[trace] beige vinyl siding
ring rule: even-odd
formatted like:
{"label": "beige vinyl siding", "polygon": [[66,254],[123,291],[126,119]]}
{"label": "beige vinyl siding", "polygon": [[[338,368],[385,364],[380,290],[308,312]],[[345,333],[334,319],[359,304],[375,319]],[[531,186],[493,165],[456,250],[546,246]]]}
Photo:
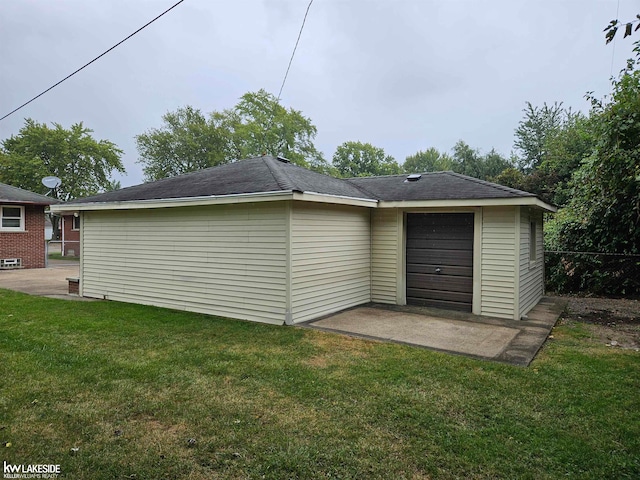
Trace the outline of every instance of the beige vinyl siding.
{"label": "beige vinyl siding", "polygon": [[[543,295],[544,291],[543,230],[543,217],[542,212],[524,207],[521,207],[520,224],[520,253],[519,257],[520,269],[520,286],[519,290],[520,298],[520,306],[519,317],[526,314],[530,309],[534,307]],[[536,221],[536,261],[530,262],[530,221]]]}
{"label": "beige vinyl siding", "polygon": [[515,314],[516,272],[516,211],[516,207],[483,207],[482,242],[481,286],[481,314],[505,318],[514,318]]}
{"label": "beige vinyl siding", "polygon": [[83,213],[82,287],[84,296],[167,307],[268,323],[284,323],[286,307],[286,282],[287,214],[286,201],[251,204],[173,208],[146,210],[92,211]]}
{"label": "beige vinyl siding", "polygon": [[309,204],[294,201],[291,214],[291,316],[294,323],[301,322],[357,305],[369,302],[371,297],[370,234],[370,213],[368,208],[322,204]]}
{"label": "beige vinyl siding", "polygon": [[395,208],[387,209],[373,209],[372,214],[372,224],[371,228],[372,240],[371,277],[371,301],[396,305],[397,297],[398,231],[398,214]]}

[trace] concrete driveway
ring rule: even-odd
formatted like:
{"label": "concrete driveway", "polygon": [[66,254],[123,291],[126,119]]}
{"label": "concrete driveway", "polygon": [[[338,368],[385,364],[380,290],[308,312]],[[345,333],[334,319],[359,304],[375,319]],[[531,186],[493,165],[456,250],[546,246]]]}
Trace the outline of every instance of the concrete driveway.
{"label": "concrete driveway", "polygon": [[79,300],[83,299],[75,295],[68,295],[68,284],[67,277],[78,277],[79,273],[79,261],[50,260],[48,268],[32,269],[0,270],[0,288],[8,289],[41,296]]}
{"label": "concrete driveway", "polygon": [[356,308],[306,324],[308,327],[365,338],[406,344],[483,359],[487,359],[522,366],[528,366],[539,350],[565,307],[565,301],[551,297],[544,297],[528,315],[528,320],[524,321],[507,320],[428,308],[407,306],[391,306],[376,304]]}

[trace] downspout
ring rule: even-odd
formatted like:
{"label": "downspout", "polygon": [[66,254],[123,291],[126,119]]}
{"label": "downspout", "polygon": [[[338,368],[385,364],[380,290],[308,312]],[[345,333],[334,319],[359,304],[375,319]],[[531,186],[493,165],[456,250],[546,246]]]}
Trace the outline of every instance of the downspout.
{"label": "downspout", "polygon": [[65,219],[64,215],[62,216],[61,217],[61,256],[65,256],[65,241],[64,237],[65,223]]}
{"label": "downspout", "polygon": [[369,267],[369,272],[370,270],[369,277],[370,277],[369,288],[370,292],[369,297],[369,302],[373,302],[373,232],[374,234],[373,221],[374,221],[373,214],[374,208],[369,209],[370,214],[369,217],[370,239],[370,244]]}
{"label": "downspout", "polygon": [[284,321],[285,325],[294,325],[294,320],[292,316],[292,222],[293,200],[287,200],[285,209],[286,223],[286,249],[285,272],[286,281],[285,286],[285,316]]}

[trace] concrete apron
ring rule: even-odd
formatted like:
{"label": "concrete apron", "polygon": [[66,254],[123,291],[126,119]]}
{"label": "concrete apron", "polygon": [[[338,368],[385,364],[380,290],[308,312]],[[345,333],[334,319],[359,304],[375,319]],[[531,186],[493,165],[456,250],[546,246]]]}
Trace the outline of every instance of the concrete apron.
{"label": "concrete apron", "polygon": [[563,300],[553,297],[543,297],[539,303],[529,312],[527,320],[515,321],[421,307],[372,304],[352,309],[305,324],[305,326],[321,330],[340,333],[370,339],[394,342],[482,359],[486,359],[521,366],[528,366],[543,344],[567,304]]}
{"label": "concrete apron", "polygon": [[30,294],[40,296],[73,300],[90,300],[78,296],[68,294],[68,284],[67,277],[78,277],[79,273],[79,262],[51,261],[50,259],[48,268],[30,269],[0,270],[0,288],[12,290]]}

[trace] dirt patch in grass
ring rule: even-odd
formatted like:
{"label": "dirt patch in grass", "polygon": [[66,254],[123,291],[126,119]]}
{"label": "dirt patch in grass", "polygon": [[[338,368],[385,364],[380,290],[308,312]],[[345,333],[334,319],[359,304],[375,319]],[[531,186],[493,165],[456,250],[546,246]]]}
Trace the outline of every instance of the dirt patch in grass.
{"label": "dirt patch in grass", "polygon": [[589,297],[568,297],[567,311],[561,319],[561,323],[567,325],[577,322],[582,324],[591,334],[592,340],[615,348],[632,349],[640,352],[640,301],[633,299],[624,299]]}
{"label": "dirt patch in grass", "polygon": [[307,332],[306,341],[310,343],[318,350],[317,354],[308,358],[305,363],[312,367],[322,369],[347,362],[352,362],[358,359],[366,358],[369,354],[373,346],[372,342],[352,337],[341,335],[330,334],[323,332]]}

